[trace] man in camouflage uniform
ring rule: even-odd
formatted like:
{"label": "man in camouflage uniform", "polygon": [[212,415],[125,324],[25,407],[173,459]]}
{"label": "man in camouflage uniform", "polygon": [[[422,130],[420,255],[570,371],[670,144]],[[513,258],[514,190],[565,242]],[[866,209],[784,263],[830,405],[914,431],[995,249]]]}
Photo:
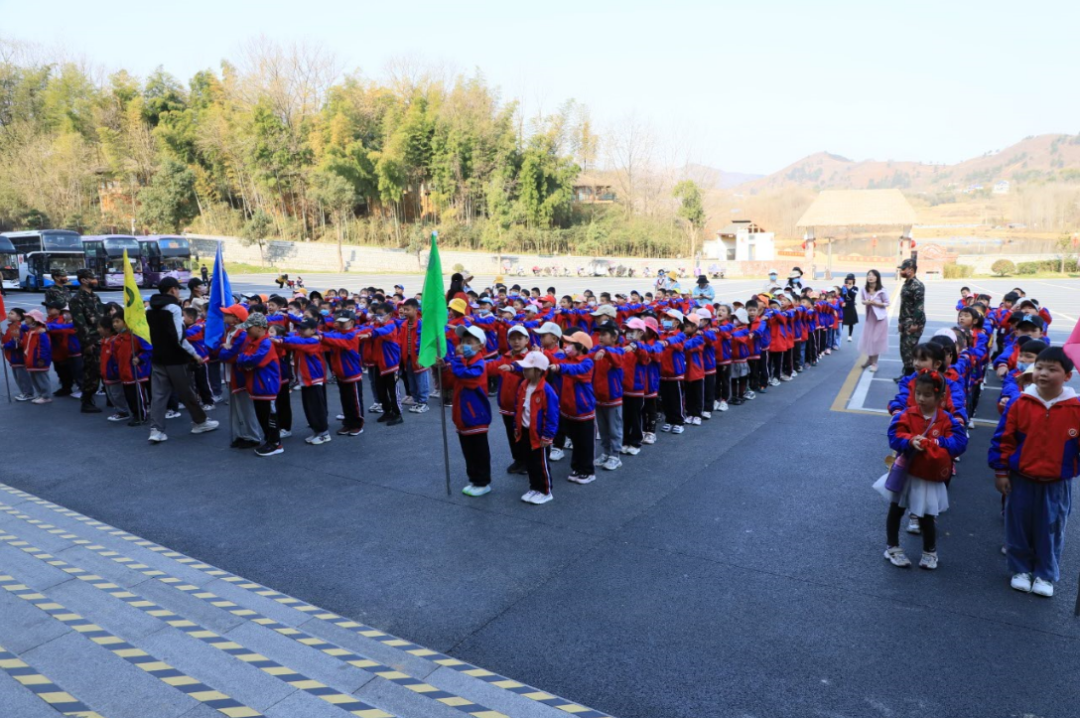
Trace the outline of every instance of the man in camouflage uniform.
{"label": "man in camouflage uniform", "polygon": [[94,290],[98,282],[93,272],[88,269],[82,269],[77,272],[80,288],[71,299],[69,305],[77,336],[82,347],[83,367],[83,375],[81,383],[82,400],[81,413],[100,413],[101,409],[96,406],[95,397],[100,381],[100,337],[97,324],[104,314],[104,305]]}
{"label": "man in camouflage uniform", "polygon": [[925,287],[915,276],[917,269],[913,259],[905,259],[898,268],[899,276],[905,280],[901,290],[899,317],[900,349],[903,366],[902,376],[894,380],[899,382],[901,378],[914,372],[913,357],[915,347],[918,345],[926,323],[925,306]]}
{"label": "man in camouflage uniform", "polygon": [[67,308],[72,296],[70,287],[66,271],[62,269],[56,269],[51,274],[54,284],[46,289],[43,303],[47,305],[51,303],[55,303]]}

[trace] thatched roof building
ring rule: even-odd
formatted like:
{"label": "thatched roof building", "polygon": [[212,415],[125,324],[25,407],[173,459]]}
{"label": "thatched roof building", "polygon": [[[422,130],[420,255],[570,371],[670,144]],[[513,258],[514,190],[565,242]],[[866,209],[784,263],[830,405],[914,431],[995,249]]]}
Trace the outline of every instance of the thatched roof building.
{"label": "thatched roof building", "polygon": [[902,193],[895,189],[879,190],[823,190],[796,224],[798,228],[901,226],[908,227],[916,223],[916,213]]}

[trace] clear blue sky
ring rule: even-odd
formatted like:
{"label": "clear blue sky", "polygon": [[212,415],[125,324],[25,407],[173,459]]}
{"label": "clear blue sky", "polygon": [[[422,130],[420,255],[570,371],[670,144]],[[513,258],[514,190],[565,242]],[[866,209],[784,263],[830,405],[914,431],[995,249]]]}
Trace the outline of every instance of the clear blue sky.
{"label": "clear blue sky", "polygon": [[1031,134],[1080,131],[1080,58],[1074,33],[1080,25],[1080,2],[1069,2],[871,2],[737,2],[639,1],[541,2],[399,2],[186,0],[182,2],[54,0],[0,0],[0,35],[62,47],[110,71],[123,67],[143,76],[159,64],[185,81],[197,70],[218,67],[222,58],[238,58],[241,43],[260,34],[279,41],[301,40],[322,44],[340,57],[346,67],[377,78],[387,60],[400,55],[419,56],[470,73],[477,67],[509,98],[522,98],[527,112],[550,111],[568,97],[587,104],[601,129],[632,113],[649,120],[663,135],[691,144],[694,160],[730,171],[770,173],[810,153],[825,150],[856,159],[956,161],[1006,146]]}

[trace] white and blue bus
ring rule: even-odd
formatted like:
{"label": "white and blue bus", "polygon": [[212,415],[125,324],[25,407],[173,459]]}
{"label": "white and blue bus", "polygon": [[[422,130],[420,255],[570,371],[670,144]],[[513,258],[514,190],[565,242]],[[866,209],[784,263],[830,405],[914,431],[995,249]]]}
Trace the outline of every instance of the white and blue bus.
{"label": "white and blue bus", "polygon": [[[10,241],[16,257],[17,269],[16,283],[24,291],[38,291],[54,284],[50,276],[54,271],[63,270],[68,274],[71,285],[76,284],[74,277],[77,271],[85,267],[83,248],[79,233],[67,230],[35,230],[4,233],[0,236]],[[5,274],[4,287],[9,286]]]}
{"label": "white and blue bus", "polygon": [[132,268],[136,284],[141,287],[143,281],[139,240],[130,235],[98,235],[82,237],[82,247],[85,254],[86,267],[95,273],[101,288],[122,288],[124,283],[123,253],[127,250],[128,260]]}
{"label": "white and blue bus", "polygon": [[14,246],[8,238],[4,236],[0,236],[0,288],[5,290],[10,289],[19,289],[18,263],[17,256]]}

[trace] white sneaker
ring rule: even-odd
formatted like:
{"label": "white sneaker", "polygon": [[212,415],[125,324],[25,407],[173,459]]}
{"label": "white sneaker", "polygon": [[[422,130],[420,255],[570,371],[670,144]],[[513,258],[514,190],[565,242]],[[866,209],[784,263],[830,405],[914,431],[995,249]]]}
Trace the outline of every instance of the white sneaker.
{"label": "white sneaker", "polygon": [[567,478],[568,481],[584,485],[592,482],[596,479],[594,474],[586,475],[579,475],[572,472]]}
{"label": "white sneaker", "polygon": [[909,534],[913,534],[917,535],[921,534],[921,527],[918,518],[914,516],[909,516],[908,524],[906,530]]}
{"label": "white sneaker", "polygon": [[80,399],[82,398],[82,394],[81,390],[73,390],[70,396],[73,399]]}
{"label": "white sneaker", "polygon": [[725,412],[729,410],[729,407],[726,401],[721,401],[717,403],[719,403],[718,410],[722,412]]}
{"label": "white sneaker", "polygon": [[622,463],[620,458],[616,456],[611,456],[603,463],[602,468],[610,471],[615,470],[621,467]]}
{"label": "white sneaker", "polygon": [[305,443],[312,444],[314,443],[316,438],[318,438],[319,434],[312,434],[304,439]]}
{"label": "white sneaker", "polygon": [[491,489],[490,485],[486,486],[479,486],[469,483],[462,491],[463,494],[472,497],[479,497],[490,493]]}
{"label": "white sneaker", "polygon": [[694,426],[700,426],[702,423],[702,417],[698,416],[696,416],[691,418],[691,420]]}
{"label": "white sneaker", "polygon": [[1033,590],[1032,575],[1029,573],[1018,573],[1013,576],[1010,582],[1010,586],[1015,590],[1029,593]]}
{"label": "white sneaker", "polygon": [[129,421],[133,416],[129,413],[122,413],[118,412],[108,417],[108,421],[113,422]]}
{"label": "white sneaker", "polygon": [[31,403],[39,405],[47,404],[52,403],[53,399],[50,397],[46,397],[40,396],[31,400]]}
{"label": "white sneaker", "polygon": [[202,406],[202,411],[207,412],[214,411],[217,407],[213,404],[207,404]]}
{"label": "white sneaker", "polygon": [[554,461],[559,461],[563,459],[565,455],[564,450],[556,447],[552,447],[549,454],[549,460]]}
{"label": "white sneaker", "polygon": [[652,445],[656,443],[656,434],[652,432],[644,432],[642,443],[648,445]]}
{"label": "white sneaker", "polygon": [[338,413],[335,417],[337,421],[344,421],[346,415]]}
{"label": "white sneaker", "polygon": [[851,337],[850,334],[847,338],[847,340],[849,343],[853,341],[852,335]]}
{"label": "white sneaker", "polygon": [[309,442],[313,445],[319,445],[331,442],[332,438],[329,433],[324,433],[316,436]]}
{"label": "white sneaker", "polygon": [[610,457],[606,454],[600,454],[594,461],[594,465],[601,466],[607,462]]}
{"label": "white sneaker", "polygon": [[522,497],[522,501],[535,505],[541,505],[549,502],[553,500],[553,495],[550,493],[545,494],[537,491],[531,491]]}
{"label": "white sneaker", "polygon": [[19,402],[24,402],[31,401],[34,397],[30,394],[19,394],[14,397],[14,399]]}
{"label": "white sneaker", "polygon": [[712,416],[712,412],[703,411],[701,417],[703,419],[707,420],[711,420]]}
{"label": "white sneaker", "polygon": [[757,396],[755,392],[751,390],[747,390],[744,396],[745,399],[751,400],[756,399]]}
{"label": "white sneaker", "polygon": [[1035,578],[1032,587],[1032,593],[1045,597],[1052,597],[1054,593],[1054,587],[1053,583],[1041,578]]}
{"label": "white sneaker", "polygon": [[207,419],[207,420],[199,424],[195,424],[192,426],[191,433],[196,434],[204,433],[216,430],[219,426],[219,422],[217,421]]}
{"label": "white sneaker", "polygon": [[623,454],[635,456],[641,453],[641,448],[629,445],[624,447],[623,448]]}
{"label": "white sneaker", "polygon": [[938,566],[938,556],[936,552],[923,552],[919,565],[920,568],[928,570],[935,570]]}
{"label": "white sneaker", "polygon": [[171,410],[167,410],[165,415],[165,419],[173,419],[181,417],[181,413],[179,411]]}
{"label": "white sneaker", "polygon": [[382,413],[383,409],[381,403],[374,403],[368,410],[369,413]]}
{"label": "white sneaker", "polygon": [[671,429],[671,434],[682,434],[685,430],[684,425],[673,425]]}
{"label": "white sneaker", "polygon": [[279,431],[280,438],[288,438],[292,436],[292,434],[291,430],[283,429]]}
{"label": "white sneaker", "polygon": [[428,404],[417,404],[410,408],[410,412],[418,414],[426,413],[430,410]]}
{"label": "white sneaker", "polygon": [[782,375],[779,379],[783,382],[789,382],[793,379],[791,375]]}
{"label": "white sneaker", "polygon": [[149,438],[149,442],[155,444],[167,441],[168,438],[166,434],[155,429],[151,431]]}
{"label": "white sneaker", "polygon": [[672,425],[666,423],[661,426],[661,431],[666,433],[672,431]]}
{"label": "white sneaker", "polygon": [[900,547],[888,547],[884,553],[884,558],[894,565],[894,566],[906,568],[911,566],[911,562],[906,556],[902,548]]}
{"label": "white sneaker", "polygon": [[775,377],[769,379],[769,385],[775,387],[780,385],[780,380]]}
{"label": "white sneaker", "polygon": [[972,430],[975,428],[975,424],[974,419],[969,419],[968,423],[967,424],[967,428],[968,430]]}
{"label": "white sneaker", "polygon": [[565,447],[568,451],[573,449],[573,443],[571,439],[567,438],[565,443],[566,443]]}

